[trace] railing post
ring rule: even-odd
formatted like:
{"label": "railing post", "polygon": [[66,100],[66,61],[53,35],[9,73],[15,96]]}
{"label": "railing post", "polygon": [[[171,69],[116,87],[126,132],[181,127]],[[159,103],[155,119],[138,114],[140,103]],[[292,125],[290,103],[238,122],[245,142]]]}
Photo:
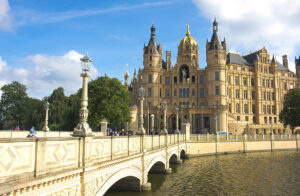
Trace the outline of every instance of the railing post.
{"label": "railing post", "polygon": [[160,135],[159,133],[159,137],[158,141],[159,139],[159,143],[158,147],[160,148]]}
{"label": "railing post", "polygon": [[298,139],[298,133],[296,133],[295,137],[296,135],[296,146],[297,152],[299,148],[298,144],[299,146]]}
{"label": "railing post", "polygon": [[130,154],[130,139],[128,134],[128,157]]}
{"label": "railing post", "polygon": [[152,151],[154,149],[153,144],[153,133],[152,136]]}
{"label": "railing post", "polygon": [[111,136],[111,160],[113,160],[113,136]]}

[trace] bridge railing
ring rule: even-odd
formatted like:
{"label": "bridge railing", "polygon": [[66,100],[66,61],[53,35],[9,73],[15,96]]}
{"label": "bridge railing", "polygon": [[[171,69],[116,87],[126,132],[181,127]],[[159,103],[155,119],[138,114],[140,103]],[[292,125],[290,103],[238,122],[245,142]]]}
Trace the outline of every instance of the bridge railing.
{"label": "bridge railing", "polygon": [[229,142],[240,141],[238,142],[245,141],[271,141],[269,140],[278,141],[288,141],[293,140],[300,139],[300,135],[292,135],[288,134],[280,135],[223,135],[205,134],[191,134],[190,139],[191,141],[204,142],[214,142],[218,141],[219,142]]}
{"label": "bridge railing", "polygon": [[69,171],[79,169],[86,166],[98,164],[107,164],[108,162],[133,155],[137,155],[143,152],[161,148],[181,142],[185,141],[185,134],[180,134],[176,135],[154,135],[132,136],[107,136],[87,137],[83,138],[79,137],[61,137],[27,138],[0,138],[0,184],[9,182],[17,179],[21,180],[27,178],[40,176],[44,174],[55,173],[62,171]]}

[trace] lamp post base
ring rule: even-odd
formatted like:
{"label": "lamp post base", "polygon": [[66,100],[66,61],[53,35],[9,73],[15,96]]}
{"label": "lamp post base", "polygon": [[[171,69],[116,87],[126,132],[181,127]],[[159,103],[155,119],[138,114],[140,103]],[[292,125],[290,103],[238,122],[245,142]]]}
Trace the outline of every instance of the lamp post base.
{"label": "lamp post base", "polygon": [[84,122],[86,123],[79,123],[76,128],[75,127],[72,135],[72,136],[77,137],[91,137],[93,136],[91,128],[90,128],[88,123]]}
{"label": "lamp post base", "polygon": [[169,134],[168,133],[167,129],[162,129],[160,132],[160,134],[165,135]]}
{"label": "lamp post base", "polygon": [[42,129],[42,130],[46,132],[50,131],[49,130],[48,126],[47,126]]}
{"label": "lamp post base", "polygon": [[143,128],[139,129],[136,133],[136,135],[145,135],[146,133],[145,129]]}
{"label": "lamp post base", "polygon": [[175,129],[175,134],[179,134],[180,133],[178,129],[176,131]]}

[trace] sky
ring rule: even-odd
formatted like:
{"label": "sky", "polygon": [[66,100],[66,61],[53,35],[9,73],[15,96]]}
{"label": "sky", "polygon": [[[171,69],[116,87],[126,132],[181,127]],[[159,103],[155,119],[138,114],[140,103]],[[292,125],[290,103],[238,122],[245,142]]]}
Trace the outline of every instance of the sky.
{"label": "sky", "polygon": [[186,24],[190,25],[191,35],[198,41],[200,68],[206,68],[205,49],[206,39],[210,40],[212,33],[212,22],[215,16],[219,24],[219,35],[222,40],[226,38],[228,51],[238,51],[241,55],[261,49],[264,45],[271,55],[275,55],[279,63],[283,54],[288,54],[290,70],[295,71],[295,56],[300,56],[300,1],[296,0],[203,0],[127,0],[102,1],[88,0],[83,1],[75,0],[28,0],[24,1],[16,0],[0,0],[0,87],[15,80],[25,84],[29,96],[40,99],[51,94],[53,90],[59,87],[63,87],[67,96],[75,92],[82,86],[80,59],[87,52],[93,60],[93,66],[91,70],[91,80],[106,74],[110,77],[115,77],[122,81],[127,65],[131,78],[135,69],[142,68],[143,45],[148,43],[150,36],[150,28],[153,22],[155,24],[157,41],[162,44],[164,59],[166,50],[170,50],[172,54],[172,64],[176,64],[177,46],[186,33]]}

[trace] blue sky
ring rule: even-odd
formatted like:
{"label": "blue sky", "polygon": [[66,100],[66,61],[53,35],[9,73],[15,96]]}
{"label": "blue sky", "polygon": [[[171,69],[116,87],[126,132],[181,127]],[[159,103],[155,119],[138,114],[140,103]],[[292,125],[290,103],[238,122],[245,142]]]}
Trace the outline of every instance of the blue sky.
{"label": "blue sky", "polygon": [[149,42],[151,22],[155,22],[157,39],[162,45],[164,57],[166,50],[172,50],[172,63],[176,63],[177,47],[180,40],[185,36],[186,24],[190,25],[191,34],[198,41],[200,57],[200,68],[206,67],[205,57],[205,47],[206,39],[210,39],[212,31],[212,21],[215,15],[219,23],[219,34],[222,40],[225,35],[229,49],[244,54],[261,48],[265,45],[271,54],[275,54],[281,61],[281,56],[286,53],[289,57],[291,70],[295,70],[294,65],[294,55],[300,56],[299,42],[300,24],[295,18],[300,18],[299,11],[300,6],[299,1],[274,1],[266,0],[258,9],[256,0],[247,1],[230,0],[226,1],[210,0],[198,0],[152,1],[148,0],[138,1],[90,1],[66,0],[62,1],[52,0],[28,0],[24,1],[16,0],[0,0],[0,87],[16,79],[27,86],[29,95],[34,97],[41,98],[50,94],[55,88],[62,86],[67,94],[74,93],[81,85],[79,58],[87,51],[94,61],[93,78],[105,74],[122,80],[128,63],[130,75],[132,76],[134,68],[142,67],[143,44]]}

